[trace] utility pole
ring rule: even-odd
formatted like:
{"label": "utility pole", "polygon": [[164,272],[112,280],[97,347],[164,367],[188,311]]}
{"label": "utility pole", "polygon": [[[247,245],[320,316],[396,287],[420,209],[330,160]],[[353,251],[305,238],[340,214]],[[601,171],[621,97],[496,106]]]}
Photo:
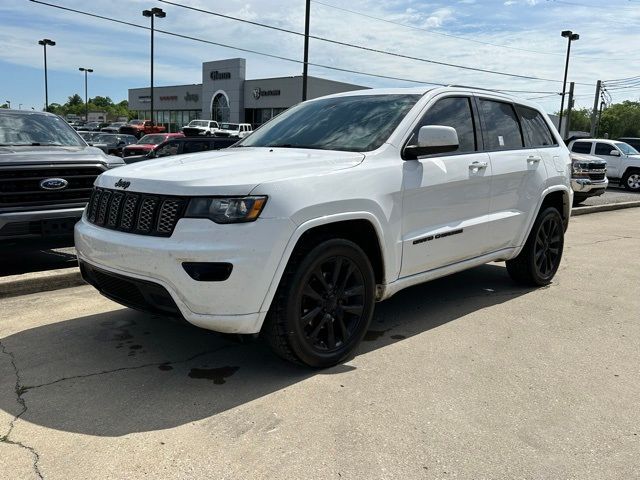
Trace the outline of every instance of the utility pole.
{"label": "utility pole", "polygon": [[598,114],[596,127],[594,136],[597,137],[599,134],[599,129],[602,112],[602,111],[604,107],[604,101],[601,101],[600,104]]}
{"label": "utility pole", "polygon": [[308,66],[309,35],[310,17],[310,6],[311,0],[306,0],[305,30],[304,47],[304,62],[303,67],[302,90],[302,101],[306,101],[307,99]]}
{"label": "utility pole", "polygon": [[571,114],[574,102],[574,92],[575,82],[571,82],[569,89],[569,96],[567,110],[567,117],[565,123],[565,132],[563,138],[565,139],[569,137],[570,133],[571,118]]}
{"label": "utility pole", "polygon": [[598,102],[600,98],[601,84],[601,80],[597,80],[596,89],[593,108],[591,115],[591,127],[590,134],[592,138],[595,138],[596,134],[597,127],[596,127],[598,119],[597,115],[598,107]]}

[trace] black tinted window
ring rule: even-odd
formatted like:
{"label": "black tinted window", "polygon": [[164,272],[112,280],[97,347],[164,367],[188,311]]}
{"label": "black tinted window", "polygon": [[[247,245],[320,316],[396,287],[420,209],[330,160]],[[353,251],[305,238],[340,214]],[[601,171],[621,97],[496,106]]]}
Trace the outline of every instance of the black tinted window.
{"label": "black tinted window", "polygon": [[183,149],[183,153],[193,153],[198,152],[209,149],[209,145],[208,142],[185,142],[184,145]]}
{"label": "black tinted window", "polygon": [[611,150],[616,150],[615,147],[609,144],[603,143],[596,143],[595,154],[596,155],[610,155]]}
{"label": "black tinted window", "polygon": [[522,148],[523,142],[520,130],[519,122],[512,105],[507,103],[488,100],[480,100],[480,105],[484,121],[485,130],[484,137],[485,148],[489,150],[496,150]]}
{"label": "black tinted window", "polygon": [[352,151],[369,151],[377,149],[386,141],[404,117],[419,99],[421,95],[407,94],[390,94],[388,95],[359,95],[324,98],[298,104],[279,115],[245,138],[238,146],[257,147],[284,147]]}
{"label": "black tinted window", "polygon": [[520,117],[526,147],[541,147],[555,145],[556,143],[542,114],[536,110],[521,106],[517,106]]}
{"label": "black tinted window", "polygon": [[430,125],[439,125],[452,127],[457,131],[459,143],[458,153],[477,151],[474,124],[471,106],[469,98],[461,97],[452,97],[437,101],[425,114],[418,125],[411,142],[413,145],[417,140],[418,131],[420,127]]}
{"label": "black tinted window", "polygon": [[589,154],[591,150],[591,142],[576,142],[571,146],[571,151],[576,153]]}

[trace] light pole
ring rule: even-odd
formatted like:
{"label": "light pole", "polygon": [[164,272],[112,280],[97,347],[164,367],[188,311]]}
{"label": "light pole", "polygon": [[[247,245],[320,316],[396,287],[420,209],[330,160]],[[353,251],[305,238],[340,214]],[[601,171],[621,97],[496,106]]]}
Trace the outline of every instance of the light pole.
{"label": "light pole", "polygon": [[51,46],[55,46],[56,44],[55,42],[49,39],[44,39],[39,41],[38,40],[38,44],[43,46],[44,52],[44,68],[45,90],[45,111],[48,111],[48,93],[47,72],[47,60],[46,49],[47,45]]}
{"label": "light pole", "polygon": [[150,83],[150,88],[151,102],[150,106],[151,110],[151,119],[152,125],[155,125],[154,114],[154,17],[162,18],[166,17],[166,14],[161,8],[155,7],[150,10],[145,10],[142,12],[143,16],[151,19],[151,60],[150,64],[151,68]]}
{"label": "light pole", "polygon": [[562,122],[564,105],[566,86],[568,72],[570,53],[571,45],[572,41],[576,41],[580,39],[579,34],[573,32],[569,30],[561,31],[561,36],[568,39],[568,43],[566,59],[564,75],[563,86],[561,100],[561,105],[559,117],[559,130],[562,137]]}
{"label": "light pole", "polygon": [[88,93],[87,78],[87,74],[93,72],[93,69],[81,67],[80,66],[79,71],[84,72],[85,82],[85,121],[88,122]]}
{"label": "light pole", "polygon": [[305,21],[304,51],[303,65],[302,92],[302,101],[306,101],[307,99],[308,66],[309,42],[310,13],[310,0],[306,0]]}

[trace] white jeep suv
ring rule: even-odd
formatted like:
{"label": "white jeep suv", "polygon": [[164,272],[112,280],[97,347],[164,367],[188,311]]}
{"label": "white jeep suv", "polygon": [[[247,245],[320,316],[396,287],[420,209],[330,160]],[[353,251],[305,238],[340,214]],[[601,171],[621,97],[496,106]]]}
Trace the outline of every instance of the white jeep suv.
{"label": "white jeep suv", "polygon": [[137,163],[100,175],[83,219],[76,225],[76,244],[83,277],[107,297],[132,308],[181,317],[202,328],[224,332],[250,334],[261,332],[278,354],[293,361],[320,368],[336,364],[351,356],[369,327],[375,303],[407,287],[492,261],[507,261],[507,270],[516,281],[531,285],[548,285],[559,267],[572,202],[570,154],[546,115],[533,104],[489,91],[450,87],[429,90],[425,88],[366,90],[318,98],[292,107],[229,149]]}

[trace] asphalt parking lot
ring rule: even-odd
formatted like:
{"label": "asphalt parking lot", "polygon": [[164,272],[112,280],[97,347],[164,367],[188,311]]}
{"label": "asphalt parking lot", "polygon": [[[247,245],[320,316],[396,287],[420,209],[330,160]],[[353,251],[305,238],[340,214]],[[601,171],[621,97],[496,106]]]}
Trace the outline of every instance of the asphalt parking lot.
{"label": "asphalt parking lot", "polygon": [[640,254],[640,208],[580,216],[572,219],[562,265],[553,285],[540,289],[520,288],[511,283],[502,264],[492,264],[406,290],[378,306],[372,327],[357,356],[346,364],[320,372],[296,367],[275,358],[261,343],[245,343],[125,309],[101,297],[88,286],[0,300],[0,477],[8,479],[49,478],[325,479],[329,478],[632,479],[640,473],[640,323],[640,274],[636,264]]}

